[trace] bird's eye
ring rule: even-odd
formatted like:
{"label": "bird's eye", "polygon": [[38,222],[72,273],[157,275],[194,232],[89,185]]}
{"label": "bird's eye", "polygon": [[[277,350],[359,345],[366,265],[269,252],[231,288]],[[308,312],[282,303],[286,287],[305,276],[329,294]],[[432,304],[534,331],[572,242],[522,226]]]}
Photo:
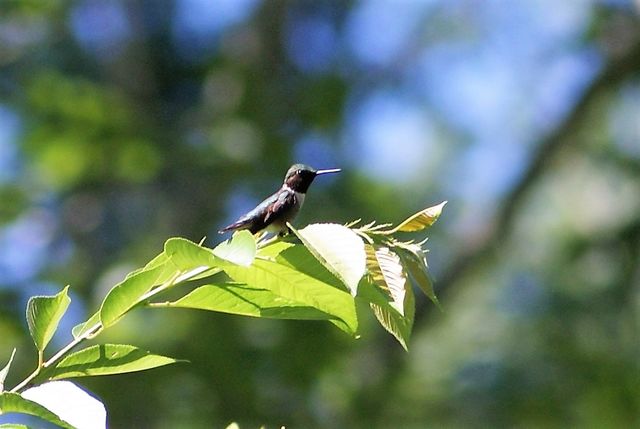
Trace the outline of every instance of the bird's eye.
{"label": "bird's eye", "polygon": [[296,171],[296,174],[300,175],[302,173],[302,169],[301,171],[300,169]]}

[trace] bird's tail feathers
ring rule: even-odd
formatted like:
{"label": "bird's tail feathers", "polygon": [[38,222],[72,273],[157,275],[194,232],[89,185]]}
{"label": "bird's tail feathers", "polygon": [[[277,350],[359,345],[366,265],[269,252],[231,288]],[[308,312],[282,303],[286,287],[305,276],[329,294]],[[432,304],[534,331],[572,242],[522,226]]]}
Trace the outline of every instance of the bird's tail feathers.
{"label": "bird's tail feathers", "polygon": [[248,222],[246,221],[237,221],[223,228],[218,231],[219,235],[229,231],[241,229],[246,226]]}

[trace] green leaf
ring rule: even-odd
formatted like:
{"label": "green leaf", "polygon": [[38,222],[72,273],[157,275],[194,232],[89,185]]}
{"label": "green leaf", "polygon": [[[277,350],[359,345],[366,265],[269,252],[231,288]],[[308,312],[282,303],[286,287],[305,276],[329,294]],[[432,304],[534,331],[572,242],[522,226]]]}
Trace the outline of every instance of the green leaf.
{"label": "green leaf", "polygon": [[391,230],[384,232],[389,234],[394,233],[399,231],[404,232],[413,232],[422,230],[433,225],[441,214],[443,208],[447,201],[444,201],[438,205],[427,208],[413,215]]}
{"label": "green leaf", "polygon": [[[177,275],[177,270],[175,266],[171,261],[170,257],[163,251],[159,254],[153,259],[144,266],[140,271],[144,270],[149,271],[155,268],[164,267],[164,269],[156,281],[158,285],[166,282],[170,280]],[[131,275],[136,272],[129,274]]]}
{"label": "green leaf", "polygon": [[158,266],[149,270],[138,271],[131,275],[111,289],[103,301],[100,310],[100,317],[103,327],[108,327],[112,325],[121,317],[138,304],[140,299],[156,284],[159,277],[163,274],[164,266]]}
{"label": "green leaf", "polygon": [[372,303],[370,304],[375,316],[383,327],[396,338],[405,350],[408,350],[408,345],[413,325],[415,313],[415,299],[412,288],[408,287],[406,291],[404,303],[404,316],[398,314],[394,309],[389,306],[382,306]]}
{"label": "green leaf", "polygon": [[8,423],[6,424],[0,424],[0,429],[29,429],[29,427],[25,425],[19,424]]}
{"label": "green leaf", "polygon": [[209,267],[211,268],[220,267],[229,263],[236,265],[247,266],[251,265],[256,254],[256,243],[254,238],[249,231],[242,231],[234,233],[231,239],[221,243],[215,249],[210,249],[183,238],[170,238],[165,244],[165,253],[178,268],[183,271],[189,271],[201,267]]}
{"label": "green leaf", "polygon": [[14,348],[8,362],[2,370],[0,370],[0,392],[4,392],[4,384],[14,358],[16,351],[16,349]]}
{"label": "green leaf", "polygon": [[204,247],[184,238],[171,238],[165,242],[165,249],[164,253],[167,255],[180,271],[189,271],[201,267],[213,267],[219,265],[220,262],[210,249]]}
{"label": "green leaf", "polygon": [[72,328],[72,336],[76,339],[82,336],[89,330],[93,327],[100,322],[100,311],[95,312],[88,320],[77,325]]}
{"label": "green leaf", "polygon": [[297,245],[284,239],[281,239],[258,249],[257,254],[259,257],[266,258],[272,258],[274,259],[284,251]]}
{"label": "green leaf", "polygon": [[54,296],[38,296],[30,298],[27,305],[27,320],[30,332],[36,346],[40,354],[41,354],[53,336],[61,319],[69,305],[70,299],[67,293],[69,286],[67,286],[61,292]]}
{"label": "green leaf", "polygon": [[419,258],[414,253],[408,252],[401,252],[402,259],[411,277],[415,283],[421,290],[438,308],[442,310],[440,303],[435,293],[432,280],[431,280],[425,258]]}
{"label": "green leaf", "polygon": [[[373,287],[381,291],[386,297],[382,304],[379,300],[369,303],[375,316],[382,326],[395,337],[407,351],[412,328],[415,311],[415,298],[400,257],[387,246],[377,245],[366,245],[367,259],[367,267],[370,274],[369,278]],[[363,291],[367,291],[367,288],[363,287]]]}
{"label": "green leaf", "polygon": [[383,327],[397,339],[404,349],[408,351],[408,345],[412,330],[415,314],[415,298],[413,290],[408,284],[404,299],[404,315],[398,314],[395,308],[388,305],[382,306],[372,303],[370,305],[377,319]]}
{"label": "green leaf", "polygon": [[5,392],[0,395],[0,415],[10,413],[21,413],[35,416],[65,429],[74,429],[74,427],[62,420],[55,414],[36,402],[28,400],[16,393]]}
{"label": "green leaf", "polygon": [[154,258],[144,266],[143,270],[148,270],[159,267],[160,266],[166,265],[170,261],[170,257],[163,251]]}
{"label": "green leaf", "polygon": [[234,233],[231,239],[223,242],[216,246],[212,251],[216,256],[224,260],[238,265],[245,266],[250,266],[255,257],[257,248],[254,236],[248,230],[243,230]]}
{"label": "green leaf", "polygon": [[399,256],[386,246],[372,245],[366,245],[367,261],[367,267],[371,275],[373,283],[384,291],[390,300],[390,305],[398,311],[400,315],[404,315],[405,297],[406,291],[410,286]]}
{"label": "green leaf", "polygon": [[234,281],[246,284],[253,288],[270,290],[274,295],[296,302],[302,305],[313,307],[335,318],[330,321],[349,334],[356,335],[358,324],[354,299],[347,293],[329,284],[308,275],[291,267],[273,260],[256,259],[250,267],[245,267],[230,265],[223,269]]}
{"label": "green leaf", "polygon": [[301,241],[318,260],[347,287],[354,297],[357,293],[358,284],[365,272],[366,266],[366,255],[362,239],[350,229],[342,225],[334,224],[312,224],[300,230],[291,228]]}
{"label": "green leaf", "polygon": [[140,371],[175,363],[179,360],[164,356],[152,354],[149,352],[130,345],[112,344],[101,344],[92,346],[66,356],[54,366],[46,369],[41,373],[41,377],[49,380],[53,380],[76,377],[110,375]]}
{"label": "green leaf", "polygon": [[283,319],[314,320],[331,320],[331,316],[313,307],[304,305],[289,299],[284,298],[275,294],[270,290],[262,288],[257,288],[244,284],[226,283],[201,286],[177,301],[164,304],[168,307],[180,307],[207,310],[247,316]]}

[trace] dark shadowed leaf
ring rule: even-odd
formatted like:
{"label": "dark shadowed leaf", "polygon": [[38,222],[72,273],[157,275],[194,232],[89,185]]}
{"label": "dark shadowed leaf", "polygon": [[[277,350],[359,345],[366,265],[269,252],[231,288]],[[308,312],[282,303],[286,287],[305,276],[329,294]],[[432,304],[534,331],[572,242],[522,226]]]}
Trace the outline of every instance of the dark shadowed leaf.
{"label": "dark shadowed leaf", "polygon": [[433,287],[433,283],[430,277],[425,258],[418,258],[415,254],[407,252],[402,252],[402,259],[411,277],[415,283],[421,290],[437,307],[441,309],[440,304]]}
{"label": "dark shadowed leaf", "polygon": [[14,348],[10,357],[7,364],[0,371],[0,392],[4,391],[4,383],[5,381],[16,353],[16,349]]}

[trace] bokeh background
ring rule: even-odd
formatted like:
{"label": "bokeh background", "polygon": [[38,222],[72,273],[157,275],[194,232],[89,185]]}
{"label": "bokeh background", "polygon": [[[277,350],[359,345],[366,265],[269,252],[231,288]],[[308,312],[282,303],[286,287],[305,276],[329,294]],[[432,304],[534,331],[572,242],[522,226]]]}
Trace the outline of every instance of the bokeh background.
{"label": "bokeh background", "polygon": [[428,233],[429,260],[444,312],[421,299],[409,354],[370,318],[362,319],[362,338],[354,341],[327,323],[259,320],[196,311],[136,310],[104,335],[103,341],[132,343],[159,353],[189,359],[191,363],[142,373],[79,381],[108,406],[110,427],[210,428],[236,421],[243,427],[461,427],[575,427],[616,428],[640,426],[640,4],[621,0],[410,1],[106,0],[0,1],[0,361],[6,362],[14,346],[19,352],[7,385],[12,386],[33,368],[35,358],[24,318],[25,303],[32,294],[52,294],[70,283],[73,302],[54,347],[69,341],[69,328],[95,310],[107,290],[128,272],[155,257],[168,237],[181,236],[213,245],[222,238],[215,232],[278,187],[288,166],[294,162],[345,169],[340,175],[316,181],[297,222],[372,220],[395,222],[424,207],[449,200],[441,219]]}

